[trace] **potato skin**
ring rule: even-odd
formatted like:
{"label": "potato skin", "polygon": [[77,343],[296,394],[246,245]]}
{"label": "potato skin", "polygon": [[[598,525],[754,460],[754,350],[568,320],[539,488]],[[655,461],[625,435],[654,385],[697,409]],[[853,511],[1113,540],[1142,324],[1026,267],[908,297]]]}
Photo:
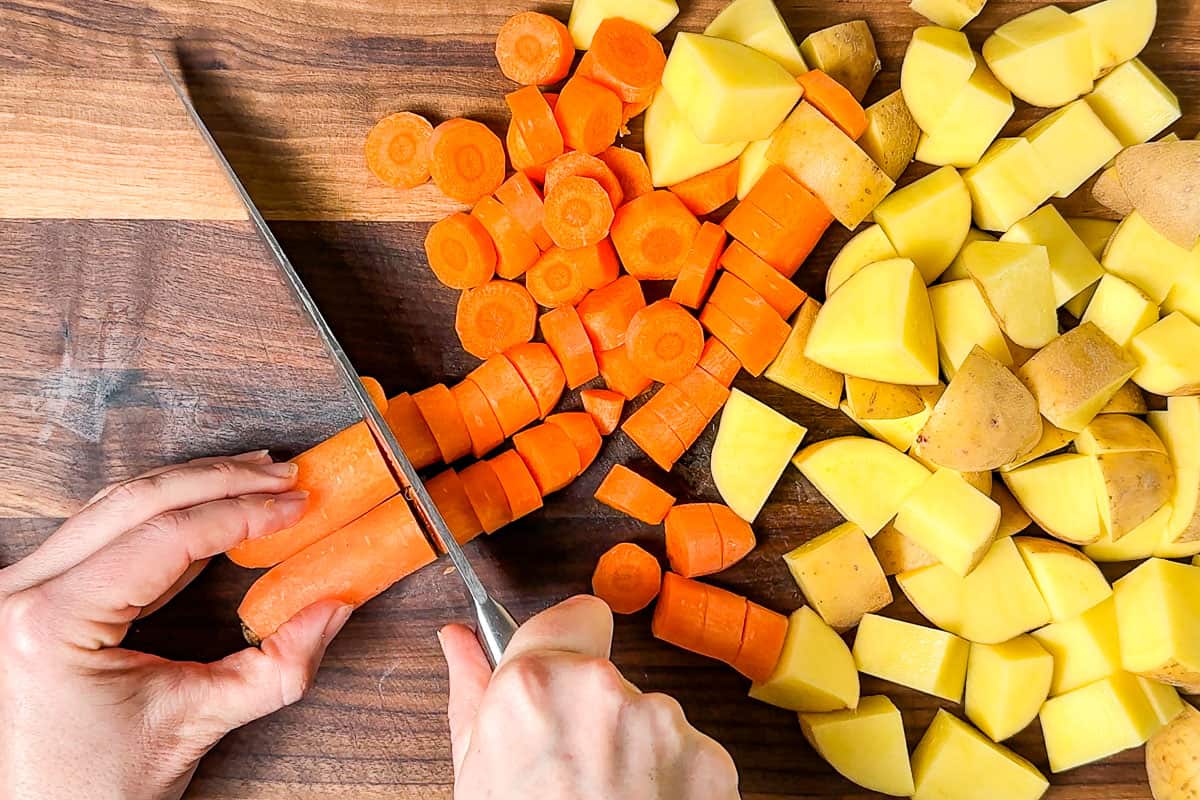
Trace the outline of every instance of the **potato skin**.
{"label": "potato skin", "polygon": [[1146,746],[1146,766],[1151,790],[1155,800],[1200,800],[1200,712],[1186,702],[1184,709],[1175,719],[1152,736]]}

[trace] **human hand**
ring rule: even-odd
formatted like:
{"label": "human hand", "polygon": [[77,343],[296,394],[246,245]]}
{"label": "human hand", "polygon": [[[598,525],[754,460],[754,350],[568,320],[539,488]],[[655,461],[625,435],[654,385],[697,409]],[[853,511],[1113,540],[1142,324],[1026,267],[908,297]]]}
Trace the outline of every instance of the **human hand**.
{"label": "human hand", "polygon": [[292,464],[274,464],[265,451],[168,467],[105,489],[65,523],[33,554],[0,573],[0,795],[16,799],[63,800],[161,800],[180,797],[201,757],[227,732],[300,699],[311,682],[326,646],[348,618],[351,608],[334,602],[316,604],[301,612],[258,648],[245,649],[213,664],[173,662],[119,647],[132,622],[166,602],[195,576],[208,560],[246,539],[268,534],[293,524],[303,512],[307,494],[293,491],[296,470]]}
{"label": "human hand", "polygon": [[456,800],[523,800],[530,797],[571,798],[575,800],[736,800],[738,777],[732,758],[716,741],[692,728],[677,701],[663,694],[644,694],[623,678],[609,660],[613,625],[609,607],[594,597],[577,596],[540,614],[519,628],[494,675],[471,630],[459,625],[447,626],[439,635],[450,672],[449,720],[454,764]]}

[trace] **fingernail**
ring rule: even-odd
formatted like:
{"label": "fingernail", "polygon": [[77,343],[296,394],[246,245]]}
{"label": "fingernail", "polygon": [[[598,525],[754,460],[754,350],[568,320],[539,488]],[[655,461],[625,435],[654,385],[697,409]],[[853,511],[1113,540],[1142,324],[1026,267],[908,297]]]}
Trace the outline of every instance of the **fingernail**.
{"label": "fingernail", "polygon": [[280,463],[275,463],[267,464],[262,466],[263,471],[272,476],[282,478],[288,478],[293,477],[297,474],[298,466],[291,462],[284,462]]}
{"label": "fingernail", "polygon": [[263,460],[269,458],[269,451],[266,449],[251,451],[231,456],[231,460],[246,462],[254,462]]}
{"label": "fingernail", "polygon": [[323,634],[324,638],[327,640],[334,638],[342,629],[349,619],[354,609],[353,605],[342,605],[334,611],[326,625]]}

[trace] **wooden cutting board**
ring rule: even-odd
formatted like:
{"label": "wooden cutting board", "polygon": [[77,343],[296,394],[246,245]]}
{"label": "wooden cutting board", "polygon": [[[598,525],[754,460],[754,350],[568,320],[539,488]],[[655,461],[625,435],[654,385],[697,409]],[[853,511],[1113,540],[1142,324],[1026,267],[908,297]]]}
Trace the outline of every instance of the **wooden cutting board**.
{"label": "wooden cutting board", "polygon": [[[473,366],[451,333],[455,294],[433,282],[420,247],[427,223],[454,208],[430,187],[401,194],[375,183],[361,163],[362,136],[379,116],[407,107],[440,118],[469,113],[503,130],[502,93],[511,89],[493,64],[493,36],[505,17],[529,7],[528,0],[108,0],[0,0],[0,415],[0,565],[26,554],[98,487],[158,464],[201,455],[268,446],[291,455],[352,421],[351,406],[198,137],[157,72],[149,50],[175,54],[198,107],[361,369],[395,392],[458,379]],[[459,581],[435,564],[360,611],[331,649],[315,689],[304,702],[229,736],[203,763],[190,798],[443,798],[451,796],[444,670],[433,631],[471,615]],[[635,684],[677,696],[695,724],[727,745],[738,763],[746,798],[859,798],[868,796],[839,777],[805,746],[793,715],[746,699],[746,682],[722,666],[655,642],[643,613],[616,624],[615,660]],[[661,534],[595,504],[589,497],[610,464],[643,460],[630,442],[616,435],[592,470],[535,516],[471,547],[482,576],[520,618],[585,589],[596,557],[616,541],[632,539],[661,554]],[[761,547],[717,581],[782,612],[803,602],[778,556],[840,521],[814,489],[789,471],[756,525]],[[171,605],[135,630],[130,644],[170,657],[211,660],[242,646],[233,609],[253,575],[221,561]],[[829,24],[865,16],[876,36],[884,67],[868,99],[893,91],[904,46],[920,19],[899,0],[781,0],[780,5],[798,38]],[[1200,126],[1200,0],[1163,0],[1156,36],[1142,58],[1181,96],[1186,115],[1174,130],[1192,137]],[[1140,750],[1054,779],[1055,800],[1148,799]],[[743,378],[737,385],[811,428],[810,441],[857,431],[848,421],[766,381]],[[716,499],[707,467],[711,430],[667,481],[685,499]],[[941,702],[867,679],[863,691],[897,697],[913,745]],[[995,0],[967,30],[976,46],[995,24],[1037,5],[1023,0]],[[819,296],[825,267],[849,234],[832,230],[798,280]],[[668,32],[702,29],[721,1],[683,0],[684,11]],[[1015,750],[1047,768],[1037,725],[1016,738]],[[1096,213],[1095,206],[1075,197],[1060,205],[1074,213]],[[1017,131],[1038,115],[1022,108],[1010,126]],[[566,18],[568,2],[535,3]],[[894,613],[917,619],[902,598]]]}

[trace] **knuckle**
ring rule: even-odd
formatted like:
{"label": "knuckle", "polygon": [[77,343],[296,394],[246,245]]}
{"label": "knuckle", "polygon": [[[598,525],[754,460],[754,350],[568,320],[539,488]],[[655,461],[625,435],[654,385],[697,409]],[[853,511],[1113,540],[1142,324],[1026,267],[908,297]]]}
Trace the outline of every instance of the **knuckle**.
{"label": "knuckle", "polygon": [[312,684],[312,676],[304,664],[290,663],[279,667],[278,677],[281,705],[286,706],[291,705],[301,700],[308,692]]}
{"label": "knuckle", "polygon": [[505,692],[528,699],[534,700],[541,697],[548,691],[552,675],[551,665],[541,656],[531,654],[522,656],[504,666],[497,676],[501,689]]}
{"label": "knuckle", "polygon": [[37,589],[28,589],[8,596],[0,600],[0,654],[7,658],[26,660],[38,658],[44,651],[49,640],[45,618],[43,597]]}
{"label": "knuckle", "polygon": [[649,693],[642,696],[640,700],[643,710],[650,718],[655,727],[661,729],[679,728],[686,724],[686,720],[684,712],[678,701],[668,695],[661,693]]}
{"label": "knuckle", "polygon": [[601,695],[623,695],[626,687],[625,681],[615,666],[609,660],[593,658],[582,662],[578,668],[585,683],[594,691]]}
{"label": "knuckle", "polygon": [[702,735],[695,750],[694,758],[696,771],[707,776],[717,785],[736,785],[738,780],[737,769],[732,757],[724,747],[708,736]]}

